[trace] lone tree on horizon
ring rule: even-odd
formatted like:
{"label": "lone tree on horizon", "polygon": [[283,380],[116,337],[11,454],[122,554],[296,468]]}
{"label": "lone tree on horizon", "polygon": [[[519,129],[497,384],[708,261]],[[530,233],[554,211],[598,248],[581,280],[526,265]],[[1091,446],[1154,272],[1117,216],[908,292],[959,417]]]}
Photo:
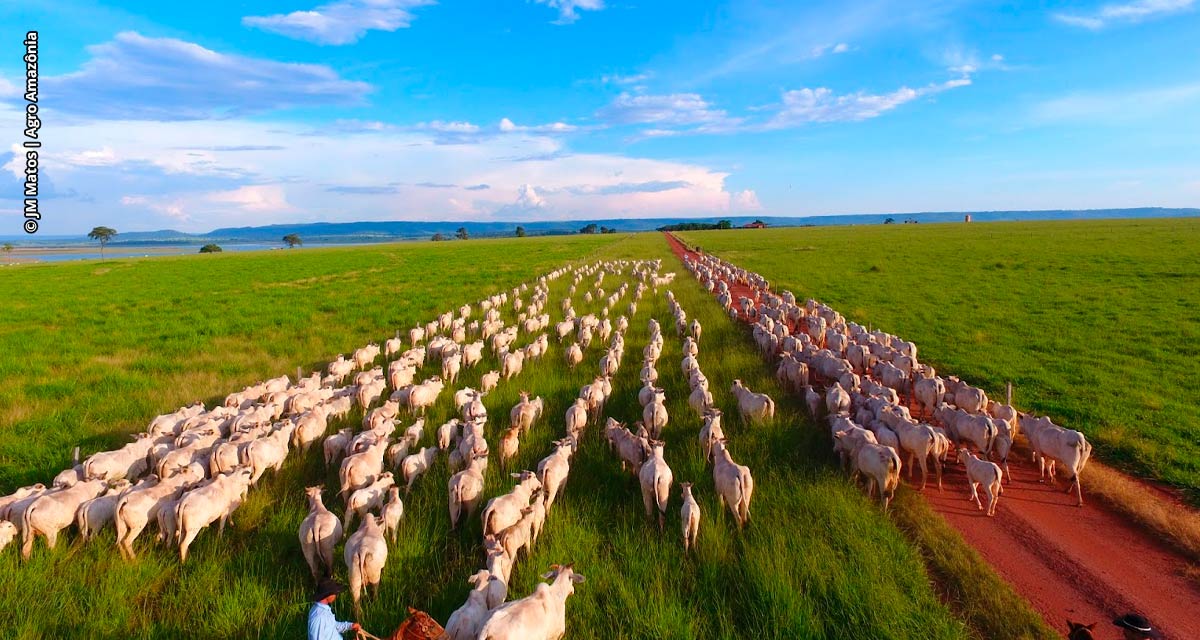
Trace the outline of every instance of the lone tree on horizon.
{"label": "lone tree on horizon", "polygon": [[517,226],[515,230],[515,237],[526,237],[526,229],[522,226]]}
{"label": "lone tree on horizon", "polygon": [[216,253],[224,251],[219,245],[212,243],[203,246],[199,249],[199,253]]}
{"label": "lone tree on horizon", "polygon": [[88,233],[89,238],[99,241],[101,249],[101,258],[104,259],[104,249],[106,245],[118,232],[114,229],[104,226],[98,226]]}
{"label": "lone tree on horizon", "polygon": [[440,233],[435,233],[431,238],[432,241],[437,242],[444,241],[445,237]]}
{"label": "lone tree on horizon", "polygon": [[298,245],[302,245],[303,241],[299,235],[295,233],[290,234],[286,235],[282,238],[282,242],[288,245],[289,248],[293,248]]}
{"label": "lone tree on horizon", "polygon": [[14,245],[10,242],[5,242],[2,247],[5,254],[9,254],[14,250]]}
{"label": "lone tree on horizon", "polygon": [[469,237],[469,233],[465,227],[459,227],[456,232],[456,237],[460,240],[467,240]]}

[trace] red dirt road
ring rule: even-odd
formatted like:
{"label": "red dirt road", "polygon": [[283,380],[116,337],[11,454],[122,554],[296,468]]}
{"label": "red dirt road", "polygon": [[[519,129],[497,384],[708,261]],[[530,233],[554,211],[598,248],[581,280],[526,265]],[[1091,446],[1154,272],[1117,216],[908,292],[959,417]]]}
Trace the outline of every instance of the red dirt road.
{"label": "red dirt road", "polygon": [[[1082,475],[1085,506],[1076,508],[1074,493],[1066,494],[1063,481],[1055,489],[1038,482],[1037,471],[1026,455],[1014,451],[1009,462],[1013,482],[1006,482],[994,518],[988,518],[967,501],[968,490],[962,466],[950,463],[944,476],[944,490],[939,491],[933,480],[923,494],[929,504],[951,524],[1057,631],[1066,631],[1066,618],[1085,623],[1097,622],[1096,639],[1119,638],[1119,630],[1109,624],[1114,617],[1133,610],[1144,614],[1171,640],[1200,640],[1200,588],[1180,573],[1188,560],[1094,499],[1088,499],[1086,469]],[[670,234],[665,235],[675,255],[697,257]],[[752,294],[747,287],[730,282],[734,300]]]}

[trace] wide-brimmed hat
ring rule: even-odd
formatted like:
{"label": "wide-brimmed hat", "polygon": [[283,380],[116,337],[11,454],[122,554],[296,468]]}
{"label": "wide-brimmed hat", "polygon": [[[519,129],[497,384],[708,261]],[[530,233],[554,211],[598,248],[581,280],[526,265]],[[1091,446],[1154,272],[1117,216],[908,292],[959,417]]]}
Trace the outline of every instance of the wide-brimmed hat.
{"label": "wide-brimmed hat", "polygon": [[1153,628],[1148,619],[1139,614],[1133,613],[1129,613],[1113,620],[1114,625],[1124,629],[1131,630],[1151,638],[1161,638],[1161,634],[1157,630]]}
{"label": "wide-brimmed hat", "polygon": [[314,593],[313,601],[319,601],[324,599],[331,595],[339,594],[347,588],[335,580],[329,578],[325,578],[320,581]]}

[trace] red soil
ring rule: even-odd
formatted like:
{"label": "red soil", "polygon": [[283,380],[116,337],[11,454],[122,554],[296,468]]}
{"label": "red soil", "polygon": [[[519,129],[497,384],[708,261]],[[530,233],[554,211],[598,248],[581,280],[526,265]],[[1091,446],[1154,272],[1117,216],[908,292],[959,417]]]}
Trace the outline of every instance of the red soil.
{"label": "red soil", "polygon": [[[1061,478],[1056,489],[1038,482],[1036,467],[1024,456],[1014,451],[1009,461],[1012,483],[1006,482],[994,518],[987,517],[968,501],[969,492],[961,465],[948,464],[941,492],[933,480],[923,494],[931,507],[943,517],[1057,630],[1066,631],[1066,618],[1085,623],[1097,622],[1097,638],[1119,638],[1119,631],[1108,622],[1123,613],[1137,611],[1148,617],[1170,640],[1200,639],[1200,589],[1181,572],[1189,560],[1087,494],[1087,472],[1082,473],[1085,505],[1077,508],[1074,492],[1067,494]],[[678,257],[697,257],[669,233],[667,243]],[[735,300],[752,294],[748,287],[729,282]]]}

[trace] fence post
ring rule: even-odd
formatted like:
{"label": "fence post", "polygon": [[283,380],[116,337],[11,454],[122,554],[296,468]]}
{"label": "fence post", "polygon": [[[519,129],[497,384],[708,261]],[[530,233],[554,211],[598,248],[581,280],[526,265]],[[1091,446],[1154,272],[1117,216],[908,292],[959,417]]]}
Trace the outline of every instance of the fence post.
{"label": "fence post", "polygon": [[1013,385],[1011,381],[1006,382],[1006,403],[1008,406],[1012,406]]}
{"label": "fence post", "polygon": [[302,371],[301,366],[297,366],[296,375],[296,379],[298,383],[301,378],[302,378]]}

